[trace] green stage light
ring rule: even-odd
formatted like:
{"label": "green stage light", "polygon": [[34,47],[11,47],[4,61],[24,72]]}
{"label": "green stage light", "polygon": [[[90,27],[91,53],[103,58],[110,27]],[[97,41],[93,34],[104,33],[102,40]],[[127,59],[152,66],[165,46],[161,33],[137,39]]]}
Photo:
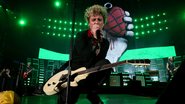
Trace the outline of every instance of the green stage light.
{"label": "green stage light", "polygon": [[60,3],[62,2],[58,0],[54,2],[54,6],[57,8],[60,8],[62,3]]}
{"label": "green stage light", "polygon": [[20,26],[25,26],[27,23],[26,19],[23,19],[23,18],[19,20],[18,23]]}
{"label": "green stage light", "polygon": [[45,59],[54,60],[58,60],[67,61],[69,58],[69,54],[63,54],[55,52],[50,50],[45,50],[47,49],[40,48],[39,53],[39,54],[38,58],[41,59]]}
{"label": "green stage light", "polygon": [[[125,60],[140,59],[150,59],[165,58],[173,56],[177,56],[176,55],[175,47],[173,46],[164,46],[162,47],[151,47],[136,49],[127,50],[120,58],[119,61]],[[69,54],[65,54],[59,53],[49,50],[41,48],[40,47],[39,54],[38,58],[41,59],[58,60],[64,61],[68,61],[69,59]]]}
{"label": "green stage light", "polygon": [[152,47],[144,48],[136,49],[128,50],[121,56],[120,61],[124,60],[139,59],[154,59],[161,58],[165,58],[173,56],[177,56],[176,55],[175,47],[173,46],[164,46],[162,47]]}
{"label": "green stage light", "polygon": [[182,14],[182,18],[185,22],[185,9]]}
{"label": "green stage light", "polygon": [[147,20],[150,18],[146,17],[144,18]]}

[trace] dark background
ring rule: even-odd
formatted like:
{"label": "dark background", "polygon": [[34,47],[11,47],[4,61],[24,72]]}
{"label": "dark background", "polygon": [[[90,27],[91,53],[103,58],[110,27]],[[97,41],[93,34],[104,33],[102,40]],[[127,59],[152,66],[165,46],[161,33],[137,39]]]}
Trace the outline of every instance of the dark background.
{"label": "dark background", "polygon": [[[0,0],[0,4],[2,5],[3,11],[0,15],[0,57],[4,59],[8,58],[21,60],[27,57],[32,57],[37,58],[38,56],[39,48],[43,48],[47,49],[61,53],[69,53],[70,47],[71,39],[67,38],[50,37],[42,36],[41,33],[42,27],[42,23],[41,19],[45,17],[69,20],[74,21],[72,20],[79,21],[84,21],[83,15],[85,8],[94,4],[98,4],[103,5],[108,2],[112,3],[114,6],[118,6],[125,10],[129,11],[132,17],[135,18],[142,17],[164,11],[168,13],[169,27],[168,31],[152,33],[150,36],[142,37],[139,39],[132,38],[128,38],[129,42],[128,49],[134,49],[147,47],[166,46],[170,45],[174,45],[176,50],[177,55],[184,55],[185,51],[185,41],[184,43],[185,37],[184,32],[185,20],[180,17],[183,10],[185,14],[185,3],[181,0],[182,1],[168,0],[63,0],[63,5],[60,9],[56,9],[53,5],[54,0]],[[18,26],[15,19],[11,17],[6,11],[7,8],[12,11],[14,15],[18,18],[25,14],[29,19],[29,23],[27,26],[23,27]]]}

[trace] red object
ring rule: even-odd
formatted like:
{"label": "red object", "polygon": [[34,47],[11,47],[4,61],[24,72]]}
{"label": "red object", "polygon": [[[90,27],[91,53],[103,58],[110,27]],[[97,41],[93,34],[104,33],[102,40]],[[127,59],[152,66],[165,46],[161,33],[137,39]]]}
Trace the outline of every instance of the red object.
{"label": "red object", "polygon": [[107,20],[107,22],[104,27],[105,30],[110,34],[114,36],[124,36],[126,32],[126,25],[127,25],[124,21],[124,10],[122,8],[118,7],[113,7],[109,12]]}
{"label": "red object", "polygon": [[24,72],[23,75],[23,79],[26,79],[28,77],[28,73],[26,72]]}
{"label": "red object", "polygon": [[27,78],[29,74],[33,69],[34,68],[29,68],[29,70],[27,70],[27,71],[23,73],[23,79],[27,79]]}

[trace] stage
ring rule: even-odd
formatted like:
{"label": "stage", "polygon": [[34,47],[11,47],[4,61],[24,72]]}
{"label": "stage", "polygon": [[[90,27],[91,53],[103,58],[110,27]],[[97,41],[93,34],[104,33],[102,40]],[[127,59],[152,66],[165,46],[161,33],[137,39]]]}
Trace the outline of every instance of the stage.
{"label": "stage", "polygon": [[[156,97],[145,96],[141,96],[126,94],[100,94],[100,96],[105,104],[155,104],[155,103],[157,99]],[[57,97],[56,95],[48,96],[45,95],[41,96],[25,96],[21,97],[21,104],[57,104]],[[86,95],[85,94],[81,94],[79,99],[77,103],[78,104],[90,104],[90,102],[86,99]]]}

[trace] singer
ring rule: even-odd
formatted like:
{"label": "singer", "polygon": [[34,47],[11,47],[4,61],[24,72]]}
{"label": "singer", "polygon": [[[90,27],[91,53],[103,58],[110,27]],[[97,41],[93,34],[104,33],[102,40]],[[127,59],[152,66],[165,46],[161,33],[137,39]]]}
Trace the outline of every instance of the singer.
{"label": "singer", "polygon": [[[105,7],[98,5],[94,5],[92,6],[87,8],[85,11],[84,15],[85,19],[88,23],[89,29],[86,30],[81,32],[77,33],[76,38],[73,49],[72,50],[72,59],[65,64],[64,63],[65,67],[70,61],[71,69],[73,71],[79,68],[84,67],[85,67],[87,71],[89,68],[111,63],[106,59],[105,59],[109,46],[109,41],[103,37],[103,29],[105,22],[106,24],[107,16],[107,11]],[[93,104],[104,104],[98,95],[97,91],[97,87],[103,83],[109,77],[110,73],[112,70],[112,68],[105,70],[93,73],[91,73],[84,79],[78,82],[78,86],[76,87],[70,87],[69,96],[70,96],[68,104],[76,104],[83,88],[87,94],[87,99]],[[66,100],[66,89],[62,89],[58,94],[58,104],[65,104]],[[61,67],[64,68],[64,66]]]}

